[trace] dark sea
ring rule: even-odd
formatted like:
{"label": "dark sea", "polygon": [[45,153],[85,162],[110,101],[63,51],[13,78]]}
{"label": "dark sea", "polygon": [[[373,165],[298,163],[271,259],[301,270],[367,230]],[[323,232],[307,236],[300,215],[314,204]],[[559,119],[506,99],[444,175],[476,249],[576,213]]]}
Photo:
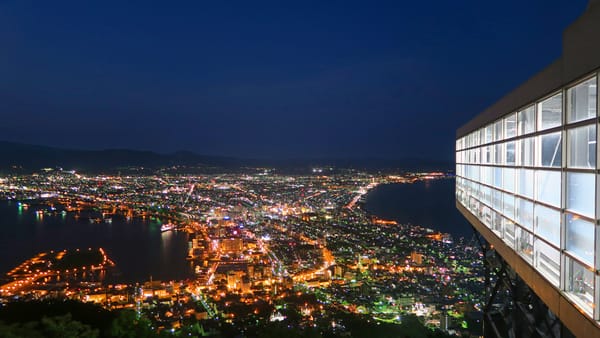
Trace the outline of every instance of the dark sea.
{"label": "dark sea", "polygon": [[433,229],[450,234],[454,237],[462,237],[471,238],[473,234],[471,226],[457,210],[455,206],[455,180],[453,178],[436,180],[422,181],[410,184],[389,184],[381,185],[370,191],[365,197],[364,209],[381,218],[395,220],[402,224],[411,224]]}
{"label": "dark sea", "polygon": [[148,281],[151,275],[154,280],[176,280],[185,279],[192,276],[192,265],[186,259],[188,244],[186,233],[173,231],[160,232],[160,223],[156,221],[147,221],[135,218],[130,221],[114,219],[112,223],[90,223],[89,218],[76,219],[74,213],[63,214],[37,214],[34,206],[24,209],[18,207],[17,202],[11,201],[0,201],[0,275],[5,273],[27,259],[38,253],[53,250],[102,247],[116,264],[115,272],[111,278],[113,282]]}

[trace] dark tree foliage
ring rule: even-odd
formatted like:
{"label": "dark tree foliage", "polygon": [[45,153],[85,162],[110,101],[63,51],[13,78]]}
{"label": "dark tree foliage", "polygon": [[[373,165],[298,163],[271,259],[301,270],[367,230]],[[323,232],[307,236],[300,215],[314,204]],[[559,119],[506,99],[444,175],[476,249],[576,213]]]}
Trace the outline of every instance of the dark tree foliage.
{"label": "dark tree foliage", "polygon": [[10,324],[5,324],[0,321],[0,337],[38,337],[61,338],[95,338],[99,336],[99,329],[92,329],[89,325],[83,324],[79,321],[73,320],[70,314],[66,314],[61,316],[45,317],[38,321],[33,321],[22,323],[18,322]]}
{"label": "dark tree foliage", "polygon": [[109,333],[110,337],[136,338],[138,337],[142,338],[147,337],[156,337],[157,335],[153,329],[152,329],[150,321],[144,318],[138,318],[134,310],[122,310],[117,313],[116,317],[113,321]]}
{"label": "dark tree foliage", "polygon": [[69,300],[48,300],[46,301],[34,301],[10,303],[0,309],[0,337],[158,337],[157,333],[151,328],[151,323],[145,318],[138,319],[134,311],[130,310],[119,310],[109,311],[98,305]]}
{"label": "dark tree foliage", "polygon": [[114,318],[114,314],[98,305],[80,302],[72,300],[47,300],[45,301],[38,301],[16,302],[10,303],[0,308],[0,317],[6,324],[33,322],[39,322],[45,317],[55,317],[70,314],[72,320],[84,324],[104,332],[110,325]]}

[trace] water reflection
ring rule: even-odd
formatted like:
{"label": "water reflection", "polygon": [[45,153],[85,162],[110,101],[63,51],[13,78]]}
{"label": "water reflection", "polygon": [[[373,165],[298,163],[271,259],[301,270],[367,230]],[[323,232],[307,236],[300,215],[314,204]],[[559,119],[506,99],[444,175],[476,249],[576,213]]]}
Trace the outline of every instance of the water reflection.
{"label": "water reflection", "polygon": [[160,280],[183,279],[192,277],[192,268],[186,259],[188,244],[186,233],[170,231],[162,233],[156,221],[145,220],[141,218],[113,217],[112,224],[101,221],[90,224],[89,217],[72,213],[48,214],[36,212],[34,207],[25,208],[21,205],[0,200],[0,230],[3,234],[0,239],[0,274],[5,273],[27,259],[40,252],[55,250],[95,247],[102,247],[115,262],[120,273],[116,281],[123,282],[145,281],[151,275]]}
{"label": "water reflection", "polygon": [[472,236],[472,228],[456,209],[455,204],[455,179],[443,179],[430,181],[422,181],[412,184],[388,184],[379,186],[367,194],[364,208],[378,217],[396,220],[401,223],[418,225],[449,233],[455,236],[461,236],[468,237]]}

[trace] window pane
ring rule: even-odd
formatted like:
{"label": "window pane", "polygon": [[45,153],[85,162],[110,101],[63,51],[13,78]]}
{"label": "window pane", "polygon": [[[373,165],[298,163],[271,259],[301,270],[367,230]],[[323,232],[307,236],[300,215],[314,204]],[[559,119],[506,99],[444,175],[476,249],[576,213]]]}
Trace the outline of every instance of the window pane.
{"label": "window pane", "polygon": [[507,142],[505,146],[506,151],[505,162],[506,165],[515,165],[515,141],[511,141],[513,142]]}
{"label": "window pane", "polygon": [[518,124],[519,134],[522,135],[530,133],[535,131],[535,107],[533,105],[523,110],[518,113]]}
{"label": "window pane", "polygon": [[494,187],[501,189],[502,187],[502,168],[498,167],[494,167]]}
{"label": "window pane", "polygon": [[568,103],[567,103],[569,122],[573,122],[591,118],[596,116],[597,94],[597,89],[596,87],[597,83],[595,77],[567,90],[568,92]]}
{"label": "window pane", "polygon": [[491,188],[486,186],[481,186],[481,189],[482,201],[488,205],[492,204],[491,203]]}
{"label": "window pane", "polygon": [[513,137],[517,135],[517,115],[518,114],[514,113],[504,119],[505,138],[509,138]]}
{"label": "window pane", "polygon": [[515,200],[514,196],[510,194],[504,193],[503,194],[503,213],[507,218],[514,219],[514,213],[515,205],[514,207]]}
{"label": "window pane", "polygon": [[492,179],[492,174],[491,167],[488,167],[482,166],[480,170],[481,172],[481,182],[485,184],[491,185]]}
{"label": "window pane", "polygon": [[534,211],[534,207],[533,203],[527,200],[523,199],[518,199],[516,204],[517,222],[518,224],[527,229],[532,230],[533,228]]}
{"label": "window pane", "polygon": [[527,261],[532,262],[533,252],[533,235],[527,231],[517,226],[517,246],[516,248],[517,252],[521,254]]}
{"label": "window pane", "polygon": [[566,235],[566,249],[570,252],[578,257],[588,265],[593,266],[594,262],[594,238],[595,240],[594,224],[571,214],[567,214]]}
{"label": "window pane", "polygon": [[515,169],[511,168],[504,168],[503,171],[503,189],[508,191],[510,192],[514,192],[515,188]]}
{"label": "window pane", "polygon": [[502,192],[501,192],[497,190],[493,190],[492,193],[492,207],[497,211],[502,211]]}
{"label": "window pane", "polygon": [[495,141],[502,140],[503,138],[503,120],[498,120],[500,121],[495,122],[494,127],[494,139]]}
{"label": "window pane", "polygon": [[507,219],[504,225],[504,240],[508,245],[509,247],[514,248],[515,242],[515,227],[514,223]]}
{"label": "window pane", "polygon": [[488,227],[490,227],[491,223],[492,216],[492,212],[493,212],[489,207],[485,206],[482,209],[482,222]]}
{"label": "window pane", "polygon": [[542,130],[560,126],[562,121],[562,92],[556,95],[543,101],[538,104],[538,130]]}
{"label": "window pane", "polygon": [[485,143],[489,143],[493,141],[493,125],[491,124],[485,127]]}
{"label": "window pane", "polygon": [[536,239],[534,245],[534,253],[535,251],[534,260],[534,264],[537,270],[552,283],[556,286],[558,286],[560,278],[560,255],[559,251],[554,248],[543,241],[539,239]]}
{"label": "window pane", "polygon": [[542,206],[543,205],[535,204],[535,234],[545,239],[558,247],[560,246],[561,218],[561,215],[559,211]]}
{"label": "window pane", "polygon": [[494,153],[495,157],[495,159],[494,163],[498,165],[502,165],[503,163],[503,144],[497,144],[493,147],[495,147]]}
{"label": "window pane", "polygon": [[535,178],[536,186],[536,200],[549,204],[553,206],[560,207],[561,193],[561,173],[558,171],[543,171],[539,170],[535,172],[536,180]]}
{"label": "window pane", "polygon": [[553,133],[539,136],[539,143],[540,151],[536,153],[538,154],[538,165],[545,167],[561,167],[562,141],[561,132],[557,132]]}
{"label": "window pane", "polygon": [[534,156],[535,142],[535,138],[531,137],[530,138],[526,138],[521,140],[521,165],[526,166],[534,166]]}
{"label": "window pane", "polygon": [[486,146],[482,147],[482,163],[487,164],[491,164],[493,159],[492,154],[492,146]]}
{"label": "window pane", "polygon": [[529,169],[519,169],[518,185],[518,189],[517,193],[521,195],[526,197],[533,198],[534,196],[534,171]]}
{"label": "window pane", "polygon": [[596,160],[596,126],[595,124],[568,130],[568,166],[575,168],[595,168]]}
{"label": "window pane", "polygon": [[595,306],[594,301],[594,274],[579,263],[569,258],[566,259],[567,267],[566,290],[571,298],[575,300],[589,315],[591,315]]}
{"label": "window pane", "polygon": [[492,224],[492,228],[491,228],[501,239],[502,237],[502,232],[503,232],[502,228],[503,222],[502,217],[500,213],[494,212],[493,215]]}
{"label": "window pane", "polygon": [[595,175],[592,173],[571,173],[570,171],[567,175],[567,196],[566,207],[571,211],[593,218],[595,214]]}
{"label": "window pane", "polygon": [[[477,214],[479,207],[479,201],[475,198],[477,197],[473,196],[469,199],[469,209],[473,214]],[[478,194],[475,192],[474,192],[474,195]]]}

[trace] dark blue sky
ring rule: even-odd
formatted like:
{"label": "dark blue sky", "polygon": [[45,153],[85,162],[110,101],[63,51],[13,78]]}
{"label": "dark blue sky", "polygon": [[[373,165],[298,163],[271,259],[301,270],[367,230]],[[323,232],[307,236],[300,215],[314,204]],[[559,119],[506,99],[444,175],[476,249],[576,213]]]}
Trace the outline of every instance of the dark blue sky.
{"label": "dark blue sky", "polygon": [[273,1],[191,1],[186,3],[173,1],[98,1],[93,7],[86,1],[9,1],[0,1],[0,139],[61,147],[146,149],[162,152],[189,150],[204,154],[268,158],[321,157],[371,157],[394,158],[413,157],[453,159],[455,129],[560,56],[562,31],[585,10],[587,0],[421,1]]}

